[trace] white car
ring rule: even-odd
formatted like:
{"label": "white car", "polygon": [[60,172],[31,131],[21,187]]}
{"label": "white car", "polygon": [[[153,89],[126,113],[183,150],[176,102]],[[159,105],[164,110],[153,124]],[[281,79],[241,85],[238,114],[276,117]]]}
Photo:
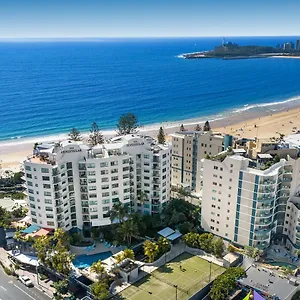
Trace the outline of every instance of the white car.
{"label": "white car", "polygon": [[29,277],[22,275],[18,277],[20,278],[19,279],[25,286],[29,287],[33,286],[33,284]]}

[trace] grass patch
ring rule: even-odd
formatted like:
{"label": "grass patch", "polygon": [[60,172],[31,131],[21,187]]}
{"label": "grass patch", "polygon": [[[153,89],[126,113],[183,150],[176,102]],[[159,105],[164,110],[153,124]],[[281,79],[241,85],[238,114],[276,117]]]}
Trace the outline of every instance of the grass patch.
{"label": "grass patch", "polygon": [[[159,299],[164,300],[175,299],[176,291],[175,285],[177,285],[177,299],[188,299],[197,291],[209,283],[210,263],[205,260],[187,253],[184,253],[179,256],[170,262],[153,272],[152,274],[145,277],[114,297],[113,299],[125,299],[136,300]],[[211,264],[211,280],[223,273],[225,269],[215,264]]]}

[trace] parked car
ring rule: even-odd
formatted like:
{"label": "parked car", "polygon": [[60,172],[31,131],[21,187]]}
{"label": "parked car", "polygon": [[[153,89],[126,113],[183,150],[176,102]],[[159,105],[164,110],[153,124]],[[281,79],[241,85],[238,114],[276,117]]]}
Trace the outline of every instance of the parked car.
{"label": "parked car", "polygon": [[32,287],[33,285],[33,284],[29,277],[22,275],[20,275],[18,279],[26,286],[28,287]]}

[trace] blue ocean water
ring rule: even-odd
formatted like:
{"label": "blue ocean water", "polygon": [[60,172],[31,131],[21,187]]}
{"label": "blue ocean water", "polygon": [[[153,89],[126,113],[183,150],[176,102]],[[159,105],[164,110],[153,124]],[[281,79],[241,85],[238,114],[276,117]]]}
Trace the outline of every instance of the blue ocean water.
{"label": "blue ocean water", "polygon": [[[219,114],[247,106],[251,108],[254,104],[277,102],[300,96],[300,59],[267,59],[233,60],[226,61],[217,59],[187,60],[177,57],[183,53],[212,49],[221,43],[221,38],[170,38],[166,39],[101,39],[78,41],[0,41],[0,92],[1,114],[0,141],[19,137],[23,138],[67,132],[74,126],[84,131],[89,129],[91,122],[96,121],[103,130],[114,128],[120,115],[127,112],[137,113],[140,124],[145,125],[155,123],[166,122]],[[237,38],[227,39],[242,45],[252,44],[274,46],[279,43],[296,39],[296,37],[255,37]]]}

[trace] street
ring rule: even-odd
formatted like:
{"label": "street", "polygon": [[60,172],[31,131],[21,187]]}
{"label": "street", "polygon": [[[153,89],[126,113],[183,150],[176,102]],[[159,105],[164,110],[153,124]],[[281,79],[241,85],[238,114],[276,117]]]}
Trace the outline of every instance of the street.
{"label": "street", "polygon": [[43,293],[40,289],[40,287],[36,287],[29,288],[24,285],[14,277],[6,275],[2,269],[1,267],[0,270],[0,300],[49,300],[50,298],[49,296]]}

